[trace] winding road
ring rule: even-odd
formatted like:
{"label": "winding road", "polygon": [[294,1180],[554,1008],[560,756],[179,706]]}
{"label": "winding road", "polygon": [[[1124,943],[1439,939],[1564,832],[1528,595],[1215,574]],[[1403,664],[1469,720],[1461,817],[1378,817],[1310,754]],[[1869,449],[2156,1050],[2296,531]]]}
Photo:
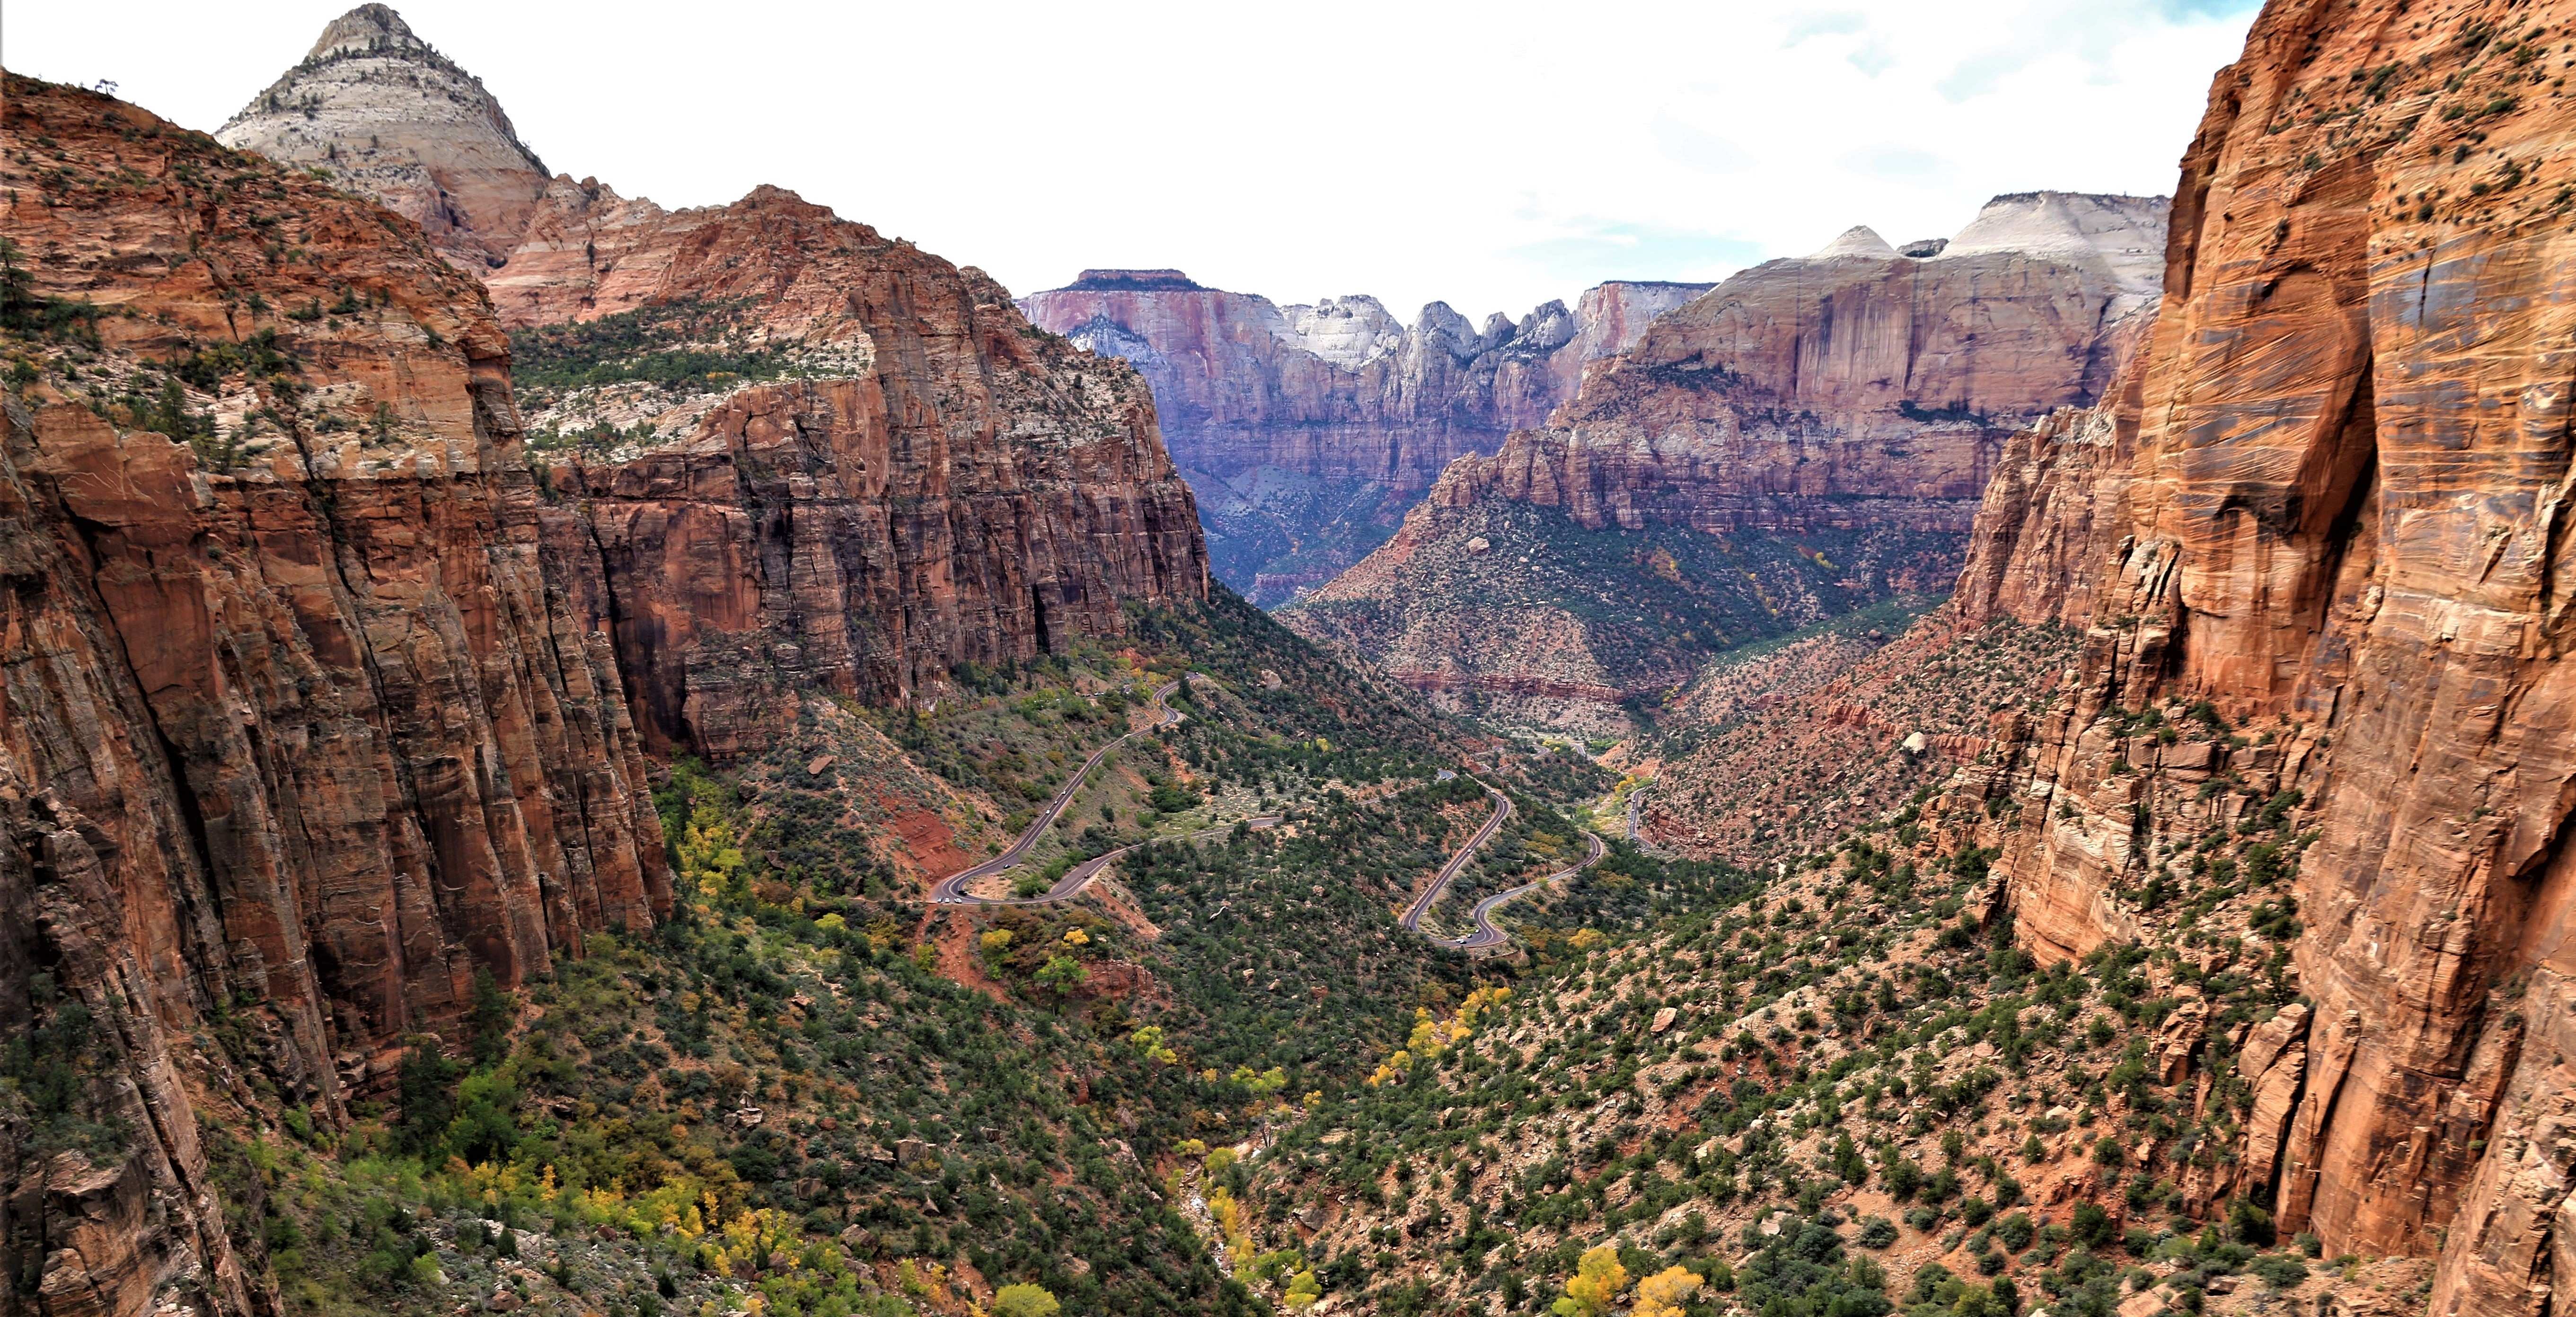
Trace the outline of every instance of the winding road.
{"label": "winding road", "polygon": [[[1605,856],[1607,848],[1598,835],[1584,829],[1588,852],[1583,861],[1536,880],[1489,896],[1478,902],[1472,912],[1473,930],[1452,939],[1424,934],[1427,940],[1452,949],[1472,951],[1502,945],[1509,937],[1491,922],[1491,912],[1508,901],[1586,870]],[[1401,923],[1408,931],[1420,933],[1420,923],[1477,850],[1491,839],[1514,810],[1507,796],[1489,785],[1484,787],[1494,801],[1494,811],[1460,850],[1452,856],[1402,916]]]}
{"label": "winding road", "polygon": [[[1023,906],[1060,902],[1078,895],[1105,869],[1142,843],[1134,843],[1087,859],[1067,870],[1047,891],[1030,897],[983,897],[968,890],[971,883],[1018,866],[1065,811],[1090,774],[1111,751],[1135,735],[1177,724],[1184,717],[1165,702],[1181,683],[1175,680],[1153,691],[1150,703],[1159,717],[1095,749],[1009,847],[993,857],[941,880],[931,892],[934,904],[964,906]],[[1597,834],[1584,830],[1589,852],[1582,861],[1537,880],[1485,897],[1472,909],[1473,930],[1454,939],[1423,935],[1437,945],[1470,952],[1502,945],[1509,937],[1491,922],[1492,911],[1513,899],[1586,870],[1604,858],[1606,846]],[[1402,927],[1419,934],[1421,921],[1480,847],[1490,840],[1515,810],[1505,793],[1480,782],[1494,802],[1494,811],[1442,868],[1401,917]],[[1186,834],[1189,841],[1230,833],[1237,824],[1227,824]],[[1259,816],[1243,821],[1242,826],[1264,830],[1281,822],[1280,816]],[[1442,769],[1440,779],[1454,778],[1455,774]]]}
{"label": "winding road", "polygon": [[1011,905],[1043,903],[1065,899],[1077,893],[1120,851],[1089,860],[1071,869],[1049,891],[1037,897],[1013,899],[979,897],[966,890],[970,883],[1017,866],[1063,813],[1088,776],[1109,753],[1134,735],[1177,724],[1184,717],[1164,702],[1182,684],[1177,679],[1154,690],[1150,698],[1157,718],[1143,727],[1133,729],[1093,751],[1010,847],[992,858],[941,880],[932,891],[933,903],[956,905]]}

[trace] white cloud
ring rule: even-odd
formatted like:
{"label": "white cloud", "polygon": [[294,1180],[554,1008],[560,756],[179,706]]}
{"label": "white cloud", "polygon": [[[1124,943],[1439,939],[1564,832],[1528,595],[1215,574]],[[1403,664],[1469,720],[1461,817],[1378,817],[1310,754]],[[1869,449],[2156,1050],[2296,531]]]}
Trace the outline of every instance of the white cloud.
{"label": "white cloud", "polygon": [[[673,205],[722,202],[771,181],[1030,291],[1067,281],[1082,266],[1179,266],[1203,281],[1293,300],[1370,291],[1403,313],[1436,298],[1474,316],[1565,296],[1602,277],[1711,278],[1760,258],[1809,251],[1858,222],[1897,240],[1955,232],[1989,194],[2036,188],[2168,192],[2214,71],[2239,51],[2251,0],[2003,0],[1971,8],[1892,0],[1837,4],[1391,4],[1366,12],[1178,3],[915,5],[532,5],[491,0],[415,0],[400,6],[416,31],[484,78],[549,165]],[[12,7],[9,67],[62,80],[118,79],[122,94],[189,126],[211,129],[301,55],[342,2],[220,6],[152,0]]]}

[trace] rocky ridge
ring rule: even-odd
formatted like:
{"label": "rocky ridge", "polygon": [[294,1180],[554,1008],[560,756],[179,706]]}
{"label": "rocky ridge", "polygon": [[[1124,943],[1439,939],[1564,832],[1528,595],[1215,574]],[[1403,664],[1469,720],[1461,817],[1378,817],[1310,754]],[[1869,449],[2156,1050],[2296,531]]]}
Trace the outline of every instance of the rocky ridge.
{"label": "rocky ridge", "polygon": [[[523,277],[519,303],[585,326],[553,351],[565,421],[602,393],[662,390],[693,415],[606,449],[527,445],[512,390],[512,342],[476,273],[501,221],[479,212],[439,229],[102,96],[11,77],[7,91],[7,253],[0,308],[13,373],[0,420],[9,642],[0,687],[0,903],[16,915],[0,943],[0,1019],[85,1100],[0,1112],[0,1163],[12,1168],[5,1250],[50,1317],[124,1317],[176,1302],[211,1314],[271,1311],[255,1199],[217,1203],[200,1128],[243,1129],[278,1102],[338,1125],[355,1099],[385,1093],[407,1048],[457,1039],[480,973],[510,990],[609,932],[653,925],[674,899],[647,773],[681,748],[720,759],[764,747],[811,693],[885,703],[938,696],[961,665],[1001,666],[1126,629],[1128,604],[1197,601],[1208,589],[1197,521],[1133,373],[1031,328],[992,281],[767,188],[736,205],[627,224],[624,267],[554,296]],[[384,61],[453,73],[372,7],[335,22],[306,72]],[[353,137],[453,147],[455,134],[407,133],[408,100],[304,120]]]}
{"label": "rocky ridge", "polygon": [[[1384,548],[1288,612],[1304,635],[1347,646],[1406,681],[1508,690],[1529,681],[1528,663],[1565,645],[1536,643],[1533,625],[1595,649],[1617,643],[1571,602],[1501,618],[1471,593],[1452,599],[1438,581],[1481,534],[1458,533],[1485,505],[1527,506],[1572,535],[1640,536],[1654,528],[1732,542],[1760,537],[1853,569],[1834,574],[1854,602],[1941,585],[1958,568],[1983,490],[2011,436],[2054,410],[2097,400],[2150,320],[2155,288],[2142,252],[2163,246],[2161,200],[2043,192],[1996,197],[1956,239],[1907,257],[1864,228],[1844,234],[1812,257],[1768,262],[1657,318],[1629,350],[1598,363],[1547,426],[1516,432],[1496,454],[1455,461]],[[1672,686],[1715,651],[1706,635],[1737,639],[1783,634],[1822,615],[1767,606],[1672,628],[1660,658],[1618,684],[1627,695]],[[1494,542],[1514,560],[1531,546]],[[1460,650],[1474,636],[1484,653]]]}
{"label": "rocky ridge", "polygon": [[329,23],[306,57],[224,124],[215,135],[222,144],[300,167],[316,168],[420,224],[435,246],[470,271],[501,263],[547,187],[548,175],[482,82],[419,38],[389,6],[370,3],[351,10]]}
{"label": "rocky ridge", "polygon": [[1655,316],[1708,290],[1698,283],[1612,282],[1589,289],[1572,309],[1551,301],[1517,323],[1497,313],[1478,326],[1443,303],[1428,304],[1409,328],[1371,297],[1353,296],[1282,308],[1261,297],[1202,287],[1177,271],[1088,270],[1070,286],[1031,294],[1020,303],[1033,321],[1101,355],[1127,358],[1149,382],[1174,459],[1191,474],[1213,534],[1211,549],[1218,573],[1265,605],[1330,577],[1384,540],[1405,507],[1451,460],[1496,449],[1511,430],[1540,423],[1577,389],[1585,365],[1628,346]]}
{"label": "rocky ridge", "polygon": [[2227,1157],[2193,1164],[2197,1195],[2239,1193],[2332,1251],[2439,1255],[2429,1300],[2434,1313],[2542,1313],[2570,1282],[2564,1148],[2570,991],[2562,953],[2566,831],[2576,766],[2566,752],[2563,497],[2571,461],[2561,384],[2572,191],[2560,183],[2576,122],[2555,57],[2576,15],[2567,5],[2269,5],[2238,63],[2220,74],[2178,187],[2160,313],[2131,373],[2094,410],[2062,414],[2008,441],[1985,500],[1956,605],[1965,616],[2079,628],[2082,644],[2054,706],[2035,722],[2000,720],[1978,755],[1974,842],[1991,847],[2018,940],[2044,962],[2081,957],[2152,935],[2175,892],[2281,891],[2296,898],[2283,953],[2303,996],[2244,1045],[2248,1105]]}
{"label": "rocky ridge", "polygon": [[[937,696],[952,665],[1028,658],[1076,636],[1120,632],[1123,602],[1199,598],[1206,588],[1205,550],[1189,494],[1161,446],[1148,394],[1123,365],[1095,361],[1030,326],[991,279],[766,185],[733,204],[671,211],[588,179],[536,177],[526,205],[481,209],[463,227],[427,227],[432,241],[480,275],[501,325],[523,333],[539,327],[589,326],[552,341],[553,385],[531,391],[548,492],[580,501],[605,558],[609,612],[645,733],[657,750],[682,743],[721,757],[739,752],[780,716],[787,691],[809,687],[878,701]],[[490,141],[451,130],[459,108],[508,137],[498,105],[380,5],[335,19],[306,61],[234,119],[223,138],[294,162],[350,158],[394,141],[434,180],[461,176],[490,154]],[[343,180],[402,210],[416,200],[410,174],[357,171]]]}

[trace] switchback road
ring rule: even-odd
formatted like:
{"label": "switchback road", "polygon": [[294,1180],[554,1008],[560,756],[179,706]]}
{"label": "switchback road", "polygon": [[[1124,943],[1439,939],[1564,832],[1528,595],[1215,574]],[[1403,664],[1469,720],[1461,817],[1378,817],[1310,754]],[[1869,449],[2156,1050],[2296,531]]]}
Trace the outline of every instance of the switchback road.
{"label": "switchback road", "polygon": [[1153,691],[1150,702],[1157,717],[1144,727],[1131,730],[1094,751],[1074,773],[1010,847],[994,857],[942,880],[933,890],[933,902],[940,904],[1025,904],[1064,899],[1077,891],[1097,873],[1104,856],[1071,869],[1055,887],[1041,897],[1011,900],[976,897],[967,890],[970,883],[1017,866],[1067,808],[1091,771],[1115,748],[1138,733],[1177,724],[1183,717],[1164,702],[1181,684],[1175,680]]}

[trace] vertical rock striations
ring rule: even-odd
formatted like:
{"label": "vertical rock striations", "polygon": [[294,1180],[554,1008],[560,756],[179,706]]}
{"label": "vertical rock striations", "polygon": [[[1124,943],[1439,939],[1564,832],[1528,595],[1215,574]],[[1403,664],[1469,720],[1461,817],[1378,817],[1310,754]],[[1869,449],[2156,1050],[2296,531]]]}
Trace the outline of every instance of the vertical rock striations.
{"label": "vertical rock striations", "polygon": [[[173,1292],[214,1312],[244,1312],[250,1297],[216,1209],[173,1049],[221,1017],[291,1100],[335,1111],[348,1085],[381,1077],[406,1033],[454,1030],[478,968],[514,984],[599,930],[647,926],[670,899],[642,752],[611,643],[572,603],[603,565],[570,513],[545,504],[520,456],[504,338],[472,284],[393,214],[102,97],[11,77],[6,138],[53,143],[40,163],[15,152],[4,166],[8,233],[27,263],[9,290],[8,327],[39,378],[0,410],[0,838],[2,1024],[68,1048],[95,1081],[96,1111],[12,1129],[13,1182],[40,1187],[33,1238],[84,1238],[43,1262],[39,1298],[48,1313],[135,1313]],[[188,1061],[228,1101],[221,1058]]]}
{"label": "vertical rock striations", "polygon": [[2038,730],[2020,837],[2003,860],[2025,942],[2058,957],[2125,934],[2128,890],[2145,878],[2162,799],[2133,772],[2161,758],[2118,737],[2124,710],[2180,698],[2274,730],[2188,773],[2239,772],[2315,810],[2299,872],[2298,973],[2314,1010],[2283,1014],[2238,1173],[2245,1190],[2271,1199],[2283,1230],[2314,1230],[2330,1252],[2441,1251],[2435,1313],[2543,1313],[2576,1278],[2568,1100],[2576,1038],[2567,933],[2576,869],[2565,843],[2576,801],[2570,613],[2568,346],[2576,331],[2576,236],[2567,177],[2576,113],[2557,67],[2576,5],[2272,3],[2255,23],[2243,59],[2221,74],[2182,169],[2159,314],[2136,381],[2102,408],[2015,439],[1988,498],[1961,605],[1986,613],[2090,623],[2071,698]]}
{"label": "vertical rock striations", "polygon": [[[1860,227],[1810,257],[1768,262],[1657,318],[1629,350],[1596,364],[1548,426],[1518,432],[1496,453],[1453,462],[1389,545],[1290,611],[1301,632],[1354,649],[1418,686],[1503,692],[1588,686],[1615,700],[1667,690],[1723,647],[1802,626],[1891,593],[1939,590],[1957,569],[1986,483],[2013,434],[2055,410],[2099,399],[2152,304],[2165,207],[2162,200],[2042,192],[1998,197],[1957,238],[1908,257]],[[1608,563],[1613,578],[1533,597],[1470,563],[1529,564],[1571,554]]]}
{"label": "vertical rock striations", "polygon": [[1281,308],[1258,296],[1205,288],[1170,270],[1091,270],[1067,287],[1031,294],[1021,302],[1034,322],[1100,354],[1128,359],[1149,382],[1174,459],[1193,476],[1212,526],[1215,568],[1260,603],[1281,603],[1300,587],[1326,579],[1383,541],[1405,505],[1458,456],[1493,452],[1511,430],[1538,424],[1575,392],[1585,364],[1627,346],[1655,316],[1707,290],[1708,285],[1646,282],[1605,283],[1586,292],[1574,312],[1551,301],[1518,323],[1496,314],[1480,328],[1441,302],[1428,305],[1409,329],[1372,298],[1357,296]]}
{"label": "vertical rock striations", "polygon": [[[526,201],[473,213],[470,251],[502,325],[535,338],[551,370],[528,394],[548,496],[578,510],[606,574],[582,599],[586,622],[611,630],[647,744],[729,756],[760,735],[800,685],[883,702],[942,689],[951,666],[1029,658],[1077,638],[1123,632],[1125,603],[1202,598],[1207,554],[1189,491],[1162,448],[1149,393],[1124,364],[1099,361],[1030,326],[996,283],[770,186],[729,205],[670,211],[589,180],[535,177]],[[224,137],[292,161],[363,159],[375,143],[403,143],[434,179],[490,142],[454,128],[460,106],[507,138],[507,121],[470,78],[420,43],[389,10],[371,4],[334,21],[309,60],[227,125]],[[346,181],[406,210],[414,174],[359,171]],[[432,241],[455,255],[463,236],[431,226]],[[674,363],[718,363],[675,385]]]}

